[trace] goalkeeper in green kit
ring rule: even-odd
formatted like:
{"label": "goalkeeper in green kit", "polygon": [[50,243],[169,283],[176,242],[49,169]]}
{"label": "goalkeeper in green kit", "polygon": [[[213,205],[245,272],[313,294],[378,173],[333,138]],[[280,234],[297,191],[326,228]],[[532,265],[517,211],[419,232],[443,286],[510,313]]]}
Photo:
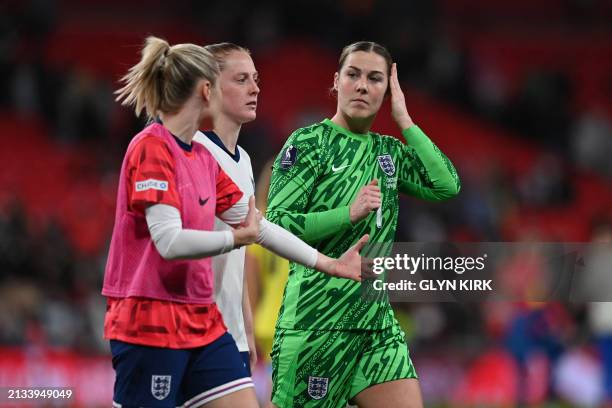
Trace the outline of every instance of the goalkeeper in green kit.
{"label": "goalkeeper in green kit", "polygon": [[[293,233],[328,256],[338,257],[365,234],[369,234],[371,243],[393,243],[398,219],[398,193],[402,192],[426,200],[439,201],[455,197],[461,188],[457,173],[450,161],[413,122],[407,111],[404,96],[399,84],[396,67],[386,49],[373,42],[357,42],[344,48],[334,78],[333,92],[337,97],[337,112],[332,118],[295,131],[289,138],[274,164],[270,188],[267,218]],[[420,408],[423,404],[417,377],[405,339],[388,301],[369,302],[362,299],[360,284],[354,281],[327,276],[292,262],[277,325],[272,353],[273,375],[272,405],[280,408],[299,407],[318,407],[343,408],[349,401],[363,408],[393,407]],[[371,132],[370,128],[387,94],[391,97],[392,115],[407,143]]]}

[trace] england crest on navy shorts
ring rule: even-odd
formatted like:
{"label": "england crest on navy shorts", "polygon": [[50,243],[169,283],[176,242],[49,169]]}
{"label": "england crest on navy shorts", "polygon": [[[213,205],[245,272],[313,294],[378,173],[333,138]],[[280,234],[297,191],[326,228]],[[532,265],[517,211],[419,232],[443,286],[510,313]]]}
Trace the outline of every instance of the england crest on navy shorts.
{"label": "england crest on navy shorts", "polygon": [[309,376],[308,381],[308,395],[312,398],[316,400],[323,398],[327,394],[328,390],[328,385],[329,379],[324,377],[317,377]]}
{"label": "england crest on navy shorts", "polygon": [[393,176],[395,172],[395,166],[392,158],[390,154],[385,154],[383,155],[379,155],[377,158],[380,166],[384,173],[389,176]]}
{"label": "england crest on navy shorts", "polygon": [[152,395],[158,400],[162,400],[167,397],[170,393],[171,385],[171,375],[152,375],[151,388]]}

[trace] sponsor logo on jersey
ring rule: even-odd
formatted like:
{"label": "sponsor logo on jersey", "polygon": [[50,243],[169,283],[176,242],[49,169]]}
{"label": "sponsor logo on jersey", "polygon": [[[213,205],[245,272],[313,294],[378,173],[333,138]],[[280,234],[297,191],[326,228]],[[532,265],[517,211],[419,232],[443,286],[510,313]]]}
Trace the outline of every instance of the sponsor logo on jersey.
{"label": "sponsor logo on jersey", "polygon": [[136,192],[146,191],[147,190],[151,190],[168,191],[168,187],[169,183],[166,181],[151,179],[147,179],[149,180],[139,181],[135,182],[135,188]]}
{"label": "sponsor logo on jersey", "polygon": [[392,158],[390,154],[385,154],[383,155],[379,155],[377,158],[380,166],[384,173],[389,176],[393,176],[395,172],[395,166]]}
{"label": "sponsor logo on jersey", "polygon": [[329,379],[324,377],[319,377],[309,376],[308,381],[308,395],[312,398],[316,400],[322,399],[326,395],[328,391],[328,387]]}
{"label": "sponsor logo on jersey", "polygon": [[351,166],[348,164],[346,165],[335,167],[335,165],[332,165],[332,172],[334,172],[334,173],[344,169]]}
{"label": "sponsor logo on jersey", "polygon": [[199,197],[199,202],[200,206],[203,206],[208,202],[209,198],[208,196],[206,199],[201,199],[203,198]]}
{"label": "sponsor logo on jersey", "polygon": [[169,395],[171,387],[171,375],[152,375],[151,388],[152,395],[158,400],[163,400]]}
{"label": "sponsor logo on jersey", "polygon": [[291,145],[287,147],[283,153],[283,157],[281,158],[280,165],[281,169],[285,170],[290,168],[295,164],[297,157],[297,149],[295,146]]}

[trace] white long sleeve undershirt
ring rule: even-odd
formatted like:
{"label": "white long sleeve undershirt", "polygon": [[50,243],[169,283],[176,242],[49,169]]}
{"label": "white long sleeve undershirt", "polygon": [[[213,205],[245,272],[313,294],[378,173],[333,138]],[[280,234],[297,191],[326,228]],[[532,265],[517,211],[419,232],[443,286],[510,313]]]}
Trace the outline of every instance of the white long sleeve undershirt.
{"label": "white long sleeve undershirt", "polygon": [[150,233],[157,250],[164,259],[197,259],[212,256],[231,251],[234,246],[234,241],[232,231],[208,231],[188,229],[183,229],[179,210],[175,207],[163,204],[157,204],[146,208],[145,214]]}
{"label": "white long sleeve undershirt", "polygon": [[[197,259],[216,255],[231,251],[234,247],[233,235],[231,231],[207,231],[187,229],[183,229],[180,213],[177,208],[163,204],[157,204],[146,208],[145,214],[150,233],[157,250],[164,259]],[[318,257],[318,251],[305,243],[294,235],[275,224],[262,218],[257,243],[282,257],[294,262],[310,267],[314,267]],[[219,216],[221,220],[230,225],[237,225],[242,222],[248,211],[248,199],[243,198],[231,208]]]}

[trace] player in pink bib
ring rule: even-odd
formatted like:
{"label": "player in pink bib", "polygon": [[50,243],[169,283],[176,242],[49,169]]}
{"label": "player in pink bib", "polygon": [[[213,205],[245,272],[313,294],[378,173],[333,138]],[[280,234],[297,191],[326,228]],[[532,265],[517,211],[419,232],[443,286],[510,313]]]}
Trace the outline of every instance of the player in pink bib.
{"label": "player in pink bib", "polygon": [[[201,123],[212,113],[217,102],[219,69],[213,56],[202,47],[192,44],[169,45],[166,41],[150,36],[142,52],[142,58],[122,80],[125,86],[117,92],[124,105],[135,105],[137,115],[144,109],[150,119],[160,117],[131,140],[122,165],[118,190],[116,216],[102,292],[108,299],[104,333],[110,341],[116,375],[113,403],[114,407],[257,407],[252,381],[247,373],[235,343],[228,331],[213,298],[214,280],[210,257],[256,242],[284,257],[335,276],[360,280],[360,258],[358,252],[367,240],[367,236],[337,260],[326,257],[281,228],[266,221],[254,208],[254,199],[245,196],[202,145],[192,143],[193,136]],[[215,215],[235,228],[213,232]]]}
{"label": "player in pink bib", "polygon": [[[109,309],[105,329],[107,337],[138,344],[177,348],[196,347],[208,344],[224,332],[225,328],[213,300],[213,276],[211,258],[164,260],[149,236],[145,210],[150,205],[163,204],[179,209],[184,229],[212,231],[215,217],[230,209],[243,195],[239,189],[219,167],[208,151],[198,144],[188,146],[173,137],[163,125],[155,123],[146,128],[131,141],[121,170],[117,201],[116,220],[107,266],[103,294],[109,297]],[[192,313],[189,305],[213,305],[204,313]],[[135,306],[134,297],[153,299],[145,308]],[[181,317],[182,326],[175,325],[176,319],[166,319],[174,315]],[[232,248],[229,237],[222,237],[226,242],[223,249]],[[122,317],[121,310],[129,310],[130,314]],[[215,324],[207,325],[211,317]]]}

